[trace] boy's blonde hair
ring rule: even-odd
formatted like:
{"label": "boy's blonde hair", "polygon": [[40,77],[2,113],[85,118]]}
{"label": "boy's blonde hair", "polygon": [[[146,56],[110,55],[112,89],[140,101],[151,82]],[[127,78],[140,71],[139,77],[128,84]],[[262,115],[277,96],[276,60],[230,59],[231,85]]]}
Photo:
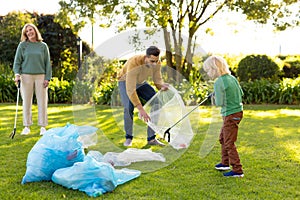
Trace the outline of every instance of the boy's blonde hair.
{"label": "boy's blonde hair", "polygon": [[225,59],[221,57],[216,55],[211,55],[213,56],[208,57],[203,64],[203,67],[204,71],[209,72],[211,77],[212,78],[214,79],[220,76],[227,74],[231,74],[230,70],[229,69],[228,65]]}
{"label": "boy's blonde hair", "polygon": [[38,29],[35,25],[31,23],[26,23],[28,24],[25,24],[22,30],[21,37],[20,41],[23,42],[23,41],[27,41],[28,39],[27,35],[26,34],[26,28],[29,26],[31,26],[35,31],[37,39],[37,41],[41,42],[42,40],[43,42],[43,39],[41,35],[41,34]]}

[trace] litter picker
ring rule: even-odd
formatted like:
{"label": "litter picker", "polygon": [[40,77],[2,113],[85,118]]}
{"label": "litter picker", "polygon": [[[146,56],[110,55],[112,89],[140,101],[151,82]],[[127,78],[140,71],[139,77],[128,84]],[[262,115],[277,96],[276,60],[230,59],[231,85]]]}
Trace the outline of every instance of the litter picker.
{"label": "litter picker", "polygon": [[16,126],[17,120],[18,106],[19,101],[20,87],[20,80],[18,80],[17,89],[17,97],[16,108],[15,119],[14,124],[14,128],[11,134],[10,133],[10,138],[13,139],[16,133]]}
{"label": "litter picker", "polygon": [[187,113],[180,119],[174,124],[170,127],[164,132],[164,140],[167,134],[168,136],[168,142],[170,142],[170,130],[174,127],[180,122],[184,119],[191,113],[201,105],[208,99],[211,98],[211,97],[213,94],[214,93],[210,93],[206,98],[197,105],[190,111]]}

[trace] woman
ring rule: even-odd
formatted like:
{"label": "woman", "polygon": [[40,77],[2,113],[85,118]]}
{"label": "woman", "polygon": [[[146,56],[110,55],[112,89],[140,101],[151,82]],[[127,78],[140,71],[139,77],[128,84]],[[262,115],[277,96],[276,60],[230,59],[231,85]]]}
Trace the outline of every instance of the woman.
{"label": "woman", "polygon": [[40,135],[43,135],[47,128],[45,128],[48,124],[47,108],[48,100],[48,87],[52,74],[52,70],[50,62],[50,55],[48,47],[46,43],[44,43],[40,33],[36,26],[33,24],[28,23],[23,27],[21,35],[21,41],[17,48],[15,57],[14,61],[13,70],[15,74],[15,82],[21,81],[21,88],[20,88],[23,101],[23,122],[24,128],[21,135],[26,135],[30,133],[30,126],[33,124],[32,119],[32,103],[33,93],[35,92],[36,97],[38,106],[38,125],[41,126],[40,131]]}
{"label": "woman", "polygon": [[221,114],[223,118],[223,125],[220,134],[219,140],[221,144],[221,154],[222,158],[220,163],[215,166],[216,169],[221,171],[230,170],[229,164],[232,166],[232,171],[222,174],[226,177],[243,177],[244,175],[238,152],[236,148],[235,143],[237,139],[238,132],[238,128],[239,124],[243,117],[243,107],[242,100],[243,92],[236,78],[232,76],[226,61],[222,57],[216,56],[209,56],[205,61],[203,65],[205,70],[210,78],[214,80],[215,78],[214,88],[215,106],[221,106]]}

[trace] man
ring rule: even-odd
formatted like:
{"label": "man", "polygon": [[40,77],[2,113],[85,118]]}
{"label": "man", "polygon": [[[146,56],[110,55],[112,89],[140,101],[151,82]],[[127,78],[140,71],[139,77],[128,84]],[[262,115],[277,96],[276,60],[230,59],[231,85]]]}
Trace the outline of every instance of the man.
{"label": "man", "polygon": [[[147,122],[151,119],[146,112],[143,107],[140,99],[142,99],[146,102],[152,98],[156,93],[153,87],[149,85],[146,81],[151,76],[155,85],[158,90],[168,90],[168,84],[164,83],[162,79],[161,72],[161,64],[159,58],[160,50],[155,46],[150,46],[146,51],[146,55],[137,55],[132,57],[127,61],[122,69],[118,75],[118,84],[120,92],[121,98],[122,103],[124,107],[124,128],[126,133],[125,138],[124,146],[131,146],[133,137],[133,112],[135,107],[138,109],[140,118]],[[156,136],[154,131],[149,127],[147,129],[147,140],[149,145],[155,145],[164,146],[164,144],[155,139]]]}

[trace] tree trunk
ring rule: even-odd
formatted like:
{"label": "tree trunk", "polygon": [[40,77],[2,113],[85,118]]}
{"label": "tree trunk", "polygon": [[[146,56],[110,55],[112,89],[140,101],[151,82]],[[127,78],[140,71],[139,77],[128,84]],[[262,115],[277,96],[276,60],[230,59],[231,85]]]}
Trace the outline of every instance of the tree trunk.
{"label": "tree trunk", "polygon": [[167,29],[164,28],[163,31],[164,35],[164,39],[166,50],[166,58],[167,66],[173,68],[174,70],[174,66],[172,61],[173,59],[172,50],[170,40],[170,34],[167,30]]}
{"label": "tree trunk", "polygon": [[193,41],[192,37],[189,37],[188,40],[187,49],[184,61],[184,63],[183,63],[185,67],[184,70],[185,68],[184,72],[184,76],[188,79],[190,74],[192,70],[193,62],[193,58],[192,45],[192,41]]}

